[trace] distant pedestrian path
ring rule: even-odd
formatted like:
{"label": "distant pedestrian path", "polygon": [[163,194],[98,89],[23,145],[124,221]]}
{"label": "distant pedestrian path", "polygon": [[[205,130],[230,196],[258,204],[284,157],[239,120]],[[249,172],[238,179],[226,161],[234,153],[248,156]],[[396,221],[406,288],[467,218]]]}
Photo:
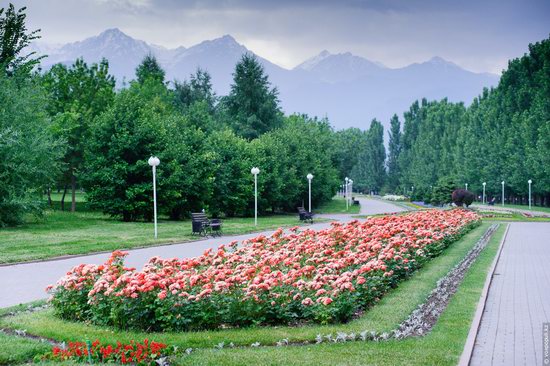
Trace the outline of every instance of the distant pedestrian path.
{"label": "distant pedestrian path", "polygon": [[401,212],[409,211],[402,207],[385,200],[359,197],[360,198],[356,198],[360,201],[360,215],[370,215],[390,213]]}
{"label": "distant pedestrian path", "polygon": [[498,262],[492,280],[477,336],[470,365],[476,366],[503,365],[543,365],[543,323],[550,322],[550,223],[512,223],[506,239]]}
{"label": "distant pedestrian path", "polygon": [[[72,267],[82,263],[99,264],[105,262],[109,255],[104,253],[33,263],[26,263],[0,267],[0,308],[6,307],[41,299],[46,297],[44,290],[47,285],[54,283]],[[130,254],[126,261],[127,266],[141,268],[152,256],[159,256],[165,258],[177,257],[181,258],[199,256],[207,249],[216,247],[222,244],[227,244],[234,240],[238,242],[261,235],[270,235],[276,230],[271,230],[243,235],[212,238],[179,244],[166,245],[129,250]],[[405,211],[401,207],[378,200],[358,198],[361,204],[360,215],[367,215]],[[354,216],[342,214],[334,215],[326,214],[320,216],[343,222],[354,220]],[[312,229],[319,230],[329,227],[331,222],[325,222],[306,226]]]}

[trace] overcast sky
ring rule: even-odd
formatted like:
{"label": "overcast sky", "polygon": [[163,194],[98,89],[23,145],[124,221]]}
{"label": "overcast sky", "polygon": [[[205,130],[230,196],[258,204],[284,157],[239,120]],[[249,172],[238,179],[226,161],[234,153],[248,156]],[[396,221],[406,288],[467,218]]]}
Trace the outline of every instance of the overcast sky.
{"label": "overcast sky", "polygon": [[[252,51],[283,67],[290,68],[325,49],[333,53],[348,51],[393,68],[439,56],[472,71],[499,73],[506,67],[508,59],[520,56],[526,52],[528,43],[550,37],[550,0],[544,0],[346,0],[278,0],[274,1],[250,0],[195,1],[175,0],[14,0],[15,5],[28,7],[28,29],[42,28],[42,41],[50,43],[67,43],[96,35],[108,28],[117,27],[132,37],[171,48],[182,45],[188,47],[204,40],[230,34]],[[8,1],[0,0],[1,7]]]}

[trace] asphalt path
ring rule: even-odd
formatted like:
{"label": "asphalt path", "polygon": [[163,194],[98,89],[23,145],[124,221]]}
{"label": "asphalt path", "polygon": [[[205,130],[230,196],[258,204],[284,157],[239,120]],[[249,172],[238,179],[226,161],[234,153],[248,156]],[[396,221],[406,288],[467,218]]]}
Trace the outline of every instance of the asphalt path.
{"label": "asphalt path", "polygon": [[[48,297],[44,290],[49,284],[53,284],[69,270],[73,267],[82,263],[95,264],[100,264],[105,262],[110,254],[103,253],[66,258],[49,260],[31,263],[24,263],[0,267],[0,308],[42,299]],[[225,236],[189,242],[128,250],[129,254],[125,262],[127,266],[141,268],[151,257],[158,256],[165,258],[171,258],[175,257],[182,258],[200,256],[206,249],[215,248],[222,244],[227,244],[235,240],[239,242],[261,235],[271,235],[274,230],[232,236]],[[358,198],[360,202],[360,215],[369,215],[385,213],[391,213],[405,211],[404,209],[389,202],[376,199]],[[353,215],[337,214],[339,215],[319,215],[319,216],[342,222],[350,221],[354,219]],[[321,230],[330,226],[330,221],[304,226],[310,229]]]}

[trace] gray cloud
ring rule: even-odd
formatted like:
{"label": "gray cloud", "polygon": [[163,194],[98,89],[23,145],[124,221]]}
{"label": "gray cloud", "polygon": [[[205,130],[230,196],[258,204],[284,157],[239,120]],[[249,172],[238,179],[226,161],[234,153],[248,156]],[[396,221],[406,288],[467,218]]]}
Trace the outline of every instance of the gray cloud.
{"label": "gray cloud", "polygon": [[290,0],[269,1],[237,0],[214,1],[138,0],[53,0],[44,1],[16,0],[15,5],[28,7],[29,28],[42,28],[43,41],[54,43],[64,43],[95,35],[107,28],[118,27],[133,37],[169,47],[189,46],[201,41],[229,34],[258,54],[285,67],[291,67],[324,49],[334,52],[350,52],[395,67],[425,60],[436,55],[443,57],[473,71],[499,73],[506,65],[508,59],[520,56],[527,51],[528,43],[547,38],[550,32],[550,2],[545,0],[487,1],[461,1],[427,0],[423,1],[391,0],[294,1]]}

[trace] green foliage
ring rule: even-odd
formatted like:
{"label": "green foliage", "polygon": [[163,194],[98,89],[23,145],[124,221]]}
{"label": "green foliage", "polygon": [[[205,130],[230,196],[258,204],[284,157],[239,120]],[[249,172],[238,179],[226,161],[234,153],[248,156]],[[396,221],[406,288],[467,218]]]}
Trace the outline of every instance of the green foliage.
{"label": "green foliage", "polygon": [[[332,142],[332,130],[326,121],[320,121],[303,116],[294,115],[285,119],[283,127],[266,134],[251,142],[253,153],[252,166],[258,166],[261,170],[259,177],[259,192],[266,192],[260,195],[259,209],[263,211],[268,209],[295,212],[297,207],[307,205],[308,199],[308,182],[306,178],[308,173],[313,174],[312,189],[312,203],[314,207],[331,199],[335,192],[339,183],[336,169],[332,166],[332,156],[330,147]],[[252,182],[252,175],[248,177]]]}
{"label": "green foliage", "polygon": [[367,132],[357,128],[350,128],[338,131],[334,135],[334,142],[331,144],[334,151],[334,155],[333,159],[335,165],[338,170],[340,180],[344,180],[345,177],[350,175],[353,168],[357,163],[359,158],[359,152],[364,148],[367,137]]}
{"label": "green foliage", "polygon": [[208,71],[198,68],[195,74],[191,74],[189,81],[186,80],[182,83],[176,81],[174,87],[174,99],[177,106],[184,111],[196,103],[203,102],[206,106],[209,113],[213,112],[217,98],[212,88],[211,77]]}
{"label": "green foliage", "polygon": [[358,153],[358,160],[356,164],[352,169],[351,176],[354,182],[353,184],[354,188],[360,191],[371,192],[371,191],[378,192],[382,187],[386,179],[385,162],[386,154],[383,139],[383,126],[379,121],[373,120],[367,133],[363,145]]}
{"label": "green foliage", "polygon": [[121,91],[110,108],[98,118],[97,123],[93,130],[88,150],[84,184],[88,191],[88,198],[91,206],[113,216],[121,216],[126,221],[152,218],[152,172],[147,162],[148,156],[155,155],[160,158],[162,164],[157,168],[158,190],[158,204],[161,210],[167,213],[173,218],[178,218],[187,211],[203,209],[209,184],[207,165],[208,153],[203,147],[204,135],[201,131],[187,125],[185,118],[175,111],[168,91],[163,84],[153,79],[149,79],[143,84],[133,84],[129,89]]}
{"label": "green foliage", "polygon": [[444,177],[439,179],[437,183],[433,188],[433,192],[431,195],[431,204],[438,206],[451,203],[452,201],[452,193],[457,187],[457,186],[453,179],[448,177]]}
{"label": "green foliage", "polygon": [[282,122],[282,113],[279,106],[278,93],[276,88],[272,88],[263,67],[253,54],[245,54],[236,66],[234,76],[234,81],[229,95],[221,100],[225,104],[230,121],[237,135],[250,139],[256,138],[264,133],[280,126]]}
{"label": "green foliage", "polygon": [[136,79],[139,84],[144,84],[147,80],[151,79],[158,82],[164,83],[165,75],[165,71],[162,69],[155,56],[148,54],[144,58],[141,62],[136,69]]}
{"label": "green foliage", "polygon": [[[47,109],[53,121],[52,130],[55,136],[66,142],[65,153],[63,160],[64,166],[63,175],[57,180],[60,186],[72,185],[73,194],[76,189],[76,178],[79,171],[84,166],[84,153],[94,119],[109,107],[114,98],[115,79],[108,72],[109,64],[104,58],[99,64],[93,64],[89,67],[82,59],[77,59],[70,68],[62,64],[55,64],[44,76],[42,82],[49,95]],[[75,210],[76,202],[75,195],[73,195],[72,211]]]}
{"label": "green foliage", "polygon": [[399,167],[399,163],[398,159],[401,152],[401,125],[398,116],[394,114],[390,122],[389,144],[388,161],[387,159],[388,177],[387,182],[388,188],[391,192],[395,192],[399,184],[399,178],[400,172]]}
{"label": "green foliage", "polygon": [[39,86],[35,79],[16,76],[8,77],[0,70],[0,157],[0,222],[0,226],[13,225],[21,222],[24,214],[29,212],[40,213],[42,207],[40,199],[41,189],[51,181],[52,176],[58,169],[59,161],[63,151],[60,145],[53,137],[50,131],[50,122],[44,109],[45,101],[43,90]]}
{"label": "green foliage", "polygon": [[37,34],[41,31],[39,30],[28,32],[25,24],[26,16],[25,12],[26,7],[21,8],[16,11],[14,5],[10,3],[7,8],[0,8],[0,68],[5,75],[12,75],[16,72],[23,74],[29,74],[32,70],[39,62],[41,58],[33,58],[36,52],[32,52],[26,55],[22,54],[23,49],[27,47],[32,41],[41,37]]}
{"label": "green foliage", "polygon": [[253,187],[250,183],[250,169],[252,165],[252,152],[250,147],[246,140],[237,136],[230,130],[223,130],[212,133],[209,137],[207,143],[208,148],[211,152],[211,158],[210,162],[213,174],[211,179],[212,183],[212,190],[211,199],[208,206],[208,211],[215,216],[220,216],[223,214],[230,216],[241,215],[246,213],[253,194]]}

